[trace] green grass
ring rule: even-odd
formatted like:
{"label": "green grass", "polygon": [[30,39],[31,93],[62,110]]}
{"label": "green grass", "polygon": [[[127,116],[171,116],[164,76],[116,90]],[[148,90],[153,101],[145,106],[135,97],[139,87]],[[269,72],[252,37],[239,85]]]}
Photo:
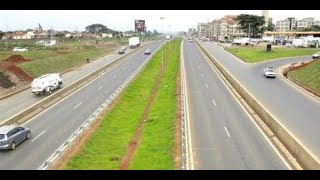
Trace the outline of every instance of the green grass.
{"label": "green grass", "polygon": [[129,143],[133,137],[137,126],[141,118],[150,96],[151,91],[161,67],[161,51],[158,51],[133,83],[130,84],[119,98],[117,102],[107,115],[104,118],[99,128],[94,133],[78,154],[73,157],[68,163],[66,169],[118,169],[121,163],[121,159],[125,154]]}
{"label": "green grass", "polygon": [[320,49],[316,48],[276,48],[272,47],[272,51],[271,52],[267,52],[265,47],[233,47],[226,49],[233,54],[246,62],[251,63],[267,60],[271,59],[289,57],[302,56],[309,55],[311,58],[311,55],[315,53],[320,51]]}
{"label": "green grass", "polygon": [[174,169],[175,164],[174,160],[175,148],[175,122],[177,106],[176,105],[176,80],[179,68],[180,48],[181,39],[171,42],[171,52],[168,57],[169,61],[166,68],[165,72],[156,96],[145,125],[144,125],[140,143],[130,164],[129,169],[163,169],[170,170]]}
{"label": "green grass", "polygon": [[48,52],[46,55],[46,58],[38,58],[41,60],[32,61],[23,63],[18,65],[18,66],[33,77],[33,78],[38,77],[44,74],[49,73],[58,72],[62,72],[67,70],[73,67],[84,64],[86,63],[86,59],[89,58],[90,60],[94,60],[98,58],[111,53],[111,49],[98,49],[96,50],[85,50],[81,52],[76,52],[63,54],[52,56],[47,56],[47,55],[52,52]]}
{"label": "green grass", "polygon": [[298,81],[304,85],[317,92],[320,93],[320,61],[319,59],[305,66],[300,69],[288,72],[288,76],[289,76]]}

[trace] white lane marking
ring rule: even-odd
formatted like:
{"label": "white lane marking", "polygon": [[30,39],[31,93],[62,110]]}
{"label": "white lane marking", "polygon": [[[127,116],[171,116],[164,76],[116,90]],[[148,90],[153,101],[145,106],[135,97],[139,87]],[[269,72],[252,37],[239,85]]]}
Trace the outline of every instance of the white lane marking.
{"label": "white lane marking", "polygon": [[81,101],[79,104],[74,107],[74,109],[75,109],[83,103]]}
{"label": "white lane marking", "polygon": [[216,104],[213,98],[212,100],[214,105],[216,106]]}
{"label": "white lane marking", "polygon": [[226,127],[226,125],[224,128],[228,136],[229,138],[230,136],[230,135]]}
{"label": "white lane marking", "polygon": [[198,66],[198,69],[200,69],[200,66]]}
{"label": "white lane marking", "polygon": [[[240,106],[244,111],[252,122],[253,122],[256,127],[260,132],[273,149],[280,158],[282,160],[289,170],[292,170],[291,166],[288,163],[284,158],[279,151],[271,141],[266,134],[260,127],[257,123],[245,108],[233,92],[229,89],[227,84],[226,83],[218,73],[213,67],[213,65],[209,62],[211,62],[207,57],[203,55],[205,58],[207,62],[215,73],[216,73],[217,77],[219,78],[226,88],[238,103]],[[215,56],[211,54],[215,59],[217,58]]]}
{"label": "white lane marking", "polygon": [[192,145],[191,130],[189,109],[188,94],[189,94],[187,84],[187,76],[185,66],[184,52],[183,45],[185,43],[181,43],[180,49],[181,53],[181,66],[183,73],[184,77],[183,81],[185,90],[185,95],[186,115],[186,119],[185,128],[187,132],[186,139],[187,143],[186,141],[187,150],[186,148],[187,162],[187,170],[194,170],[193,152]]}
{"label": "white lane marking", "polygon": [[42,131],[39,135],[34,138],[33,138],[31,142],[35,141],[36,139],[46,132],[47,128],[46,130]]}
{"label": "white lane marking", "polygon": [[99,91],[104,87],[102,86],[98,88],[98,92]]}
{"label": "white lane marking", "polygon": [[114,78],[118,75],[115,75],[111,78]]}
{"label": "white lane marking", "polygon": [[203,77],[203,73],[201,73],[201,77]]}
{"label": "white lane marking", "polygon": [[206,82],[205,86],[208,88],[208,86]]}

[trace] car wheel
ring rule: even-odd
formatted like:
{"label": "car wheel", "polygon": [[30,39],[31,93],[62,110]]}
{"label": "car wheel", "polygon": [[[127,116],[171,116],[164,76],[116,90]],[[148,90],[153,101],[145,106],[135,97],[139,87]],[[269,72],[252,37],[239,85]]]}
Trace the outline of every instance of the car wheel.
{"label": "car wheel", "polygon": [[26,139],[30,139],[31,138],[31,134],[32,133],[28,132],[26,138]]}
{"label": "car wheel", "polygon": [[12,142],[11,147],[12,151],[13,150],[17,147],[16,146],[15,142]]}
{"label": "car wheel", "polygon": [[52,91],[50,87],[48,90],[48,94],[51,95],[52,93]]}

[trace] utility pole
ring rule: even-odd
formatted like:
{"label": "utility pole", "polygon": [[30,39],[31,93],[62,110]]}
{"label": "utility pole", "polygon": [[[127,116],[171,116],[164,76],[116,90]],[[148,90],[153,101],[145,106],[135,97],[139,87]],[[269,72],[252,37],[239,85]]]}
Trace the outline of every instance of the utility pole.
{"label": "utility pole", "polygon": [[250,27],[251,23],[249,23],[249,27],[248,38],[250,38]]}
{"label": "utility pole", "polygon": [[[163,25],[163,21],[164,17],[160,17],[161,23],[161,33],[162,43],[163,41],[163,27],[162,29]],[[165,47],[162,47],[162,62],[161,60],[162,64],[162,71],[163,69],[163,59],[164,53],[163,48]]]}
{"label": "utility pole", "polygon": [[170,51],[170,47],[171,35],[171,25],[169,25],[169,38],[170,36],[169,41],[169,49]]}

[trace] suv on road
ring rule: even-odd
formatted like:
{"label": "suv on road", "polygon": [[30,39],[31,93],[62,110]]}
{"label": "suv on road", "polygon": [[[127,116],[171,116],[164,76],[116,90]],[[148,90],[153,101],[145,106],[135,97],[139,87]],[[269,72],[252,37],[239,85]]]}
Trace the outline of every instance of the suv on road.
{"label": "suv on road", "polygon": [[0,149],[9,149],[14,150],[18,144],[22,143],[22,142],[31,137],[31,133],[29,128],[25,128],[20,126],[14,125],[10,125],[8,126],[4,126],[0,127]]}
{"label": "suv on road", "polygon": [[151,50],[148,48],[146,49],[145,50],[144,54],[151,54]]}
{"label": "suv on road", "polygon": [[274,68],[272,67],[268,67],[264,68],[264,74],[266,78],[270,77],[275,78],[276,77],[276,73]]}
{"label": "suv on road", "polygon": [[20,47],[16,47],[12,50],[15,52],[21,52],[28,51],[28,49]]}
{"label": "suv on road", "polygon": [[319,58],[320,56],[320,52],[318,52],[312,55],[313,60],[314,59]]}

